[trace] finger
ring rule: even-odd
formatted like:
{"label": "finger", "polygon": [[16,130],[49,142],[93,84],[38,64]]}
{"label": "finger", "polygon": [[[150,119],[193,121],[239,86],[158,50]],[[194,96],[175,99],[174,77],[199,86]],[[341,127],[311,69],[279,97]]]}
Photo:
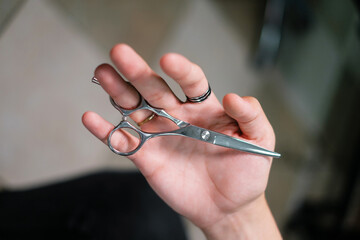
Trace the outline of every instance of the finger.
{"label": "finger", "polygon": [[[87,112],[83,114],[82,121],[85,127],[95,136],[104,143],[107,144],[107,139],[109,134],[114,127],[112,124],[105,120],[97,114],[93,112]],[[128,152],[134,149],[138,146],[139,139],[126,132],[122,131],[116,131],[113,135],[111,139],[111,143],[114,148],[121,152]]]}
{"label": "finger", "polygon": [[[160,61],[160,64],[163,70],[167,75],[175,80],[180,86],[187,97],[198,97],[202,95],[208,91],[209,85],[204,73],[201,68],[197,65],[191,62],[187,59],[181,55],[174,53],[170,53],[163,56]],[[205,102],[218,102],[214,94],[211,94]]]}
{"label": "finger", "polygon": [[[94,75],[98,80],[100,84],[103,88],[112,98],[117,104],[123,108],[128,109],[132,109],[138,106],[140,99],[139,94],[135,88],[130,84],[127,83],[117,72],[113,67],[107,64],[102,64],[95,69]],[[149,110],[144,110],[142,111],[137,111],[133,113],[130,117],[136,122],[141,122],[152,114]]]}
{"label": "finger", "polygon": [[229,116],[233,118],[237,121],[240,128],[245,137],[249,139],[259,140],[273,135],[273,131],[271,126],[264,113],[259,102],[255,98],[251,97],[241,97],[235,94],[227,94],[223,100],[223,105],[226,112]]}
{"label": "finger", "polygon": [[131,48],[125,44],[117,44],[111,51],[110,55],[112,60],[118,69],[123,75],[126,79],[130,81],[133,85],[139,92],[152,106],[166,109],[170,109],[178,106],[180,102],[163,79],[157,75],[137,53]]}

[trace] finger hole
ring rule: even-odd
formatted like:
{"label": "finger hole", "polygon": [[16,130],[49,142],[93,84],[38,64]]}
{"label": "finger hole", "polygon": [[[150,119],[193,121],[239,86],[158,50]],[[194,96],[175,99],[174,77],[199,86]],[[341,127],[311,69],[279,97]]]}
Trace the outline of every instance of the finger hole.
{"label": "finger hole", "polygon": [[111,149],[112,150],[116,153],[120,155],[127,155],[132,152],[138,148],[140,143],[141,143],[141,138],[138,132],[131,128],[121,128],[121,130],[117,130],[115,131],[110,133],[109,138],[110,142],[108,144]]}

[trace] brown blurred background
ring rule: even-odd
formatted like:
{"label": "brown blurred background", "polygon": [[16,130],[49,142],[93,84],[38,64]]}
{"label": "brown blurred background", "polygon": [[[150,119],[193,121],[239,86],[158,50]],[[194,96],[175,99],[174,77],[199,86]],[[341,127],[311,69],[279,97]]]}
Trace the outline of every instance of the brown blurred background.
{"label": "brown blurred background", "polygon": [[[117,42],[126,42],[139,52],[159,74],[163,76],[182,98],[179,88],[162,73],[158,65],[159,58],[166,52],[179,52],[201,66],[219,100],[228,92],[258,97],[277,134],[277,150],[283,157],[274,161],[267,191],[268,201],[285,239],[360,239],[360,188],[358,146],[360,138],[360,69],[359,65],[360,45],[359,1],[323,0],[171,0],[133,0],[87,0],[0,0],[0,186],[10,189],[26,189],[45,185],[103,169],[135,169],[130,162],[113,154],[89,134],[81,124],[81,114],[87,110],[97,111],[115,124],[120,117],[109,103],[106,95],[90,82],[95,67],[103,62],[109,62],[108,51]],[[189,239],[204,239],[200,231],[187,222]]]}

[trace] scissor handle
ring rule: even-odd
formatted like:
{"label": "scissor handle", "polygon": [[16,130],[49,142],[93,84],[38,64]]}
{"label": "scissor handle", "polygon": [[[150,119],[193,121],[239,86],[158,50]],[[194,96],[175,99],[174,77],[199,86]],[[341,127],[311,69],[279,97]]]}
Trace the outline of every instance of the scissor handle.
{"label": "scissor handle", "polygon": [[[122,120],[110,133],[107,139],[107,144],[110,149],[115,153],[122,156],[128,156],[133,154],[136,153],[149,138],[153,137],[153,134],[147,133],[142,131],[134,126],[129,122],[126,120]],[[140,141],[137,147],[134,149],[127,152],[122,152],[116,149],[111,143],[111,139],[114,132],[124,128],[126,128],[134,130],[139,136],[139,141]]]}
{"label": "scissor handle", "polygon": [[[115,153],[122,156],[128,156],[133,154],[137,152],[148,139],[154,137],[159,136],[165,133],[149,133],[141,131],[140,129],[134,126],[129,122],[127,121],[127,117],[136,111],[141,110],[148,110],[154,113],[159,116],[164,117],[172,121],[180,128],[189,124],[181,120],[175,118],[162,109],[157,108],[153,107],[147,103],[145,99],[139,94],[141,100],[139,105],[133,109],[126,109],[119,106],[110,96],[110,101],[113,106],[123,115],[123,119],[110,133],[107,140],[108,147]],[[112,146],[111,141],[112,136],[114,132],[122,128],[126,128],[134,130],[139,136],[139,142],[138,146],[134,149],[130,151],[126,152],[122,152],[118,150]]]}
{"label": "scissor handle", "polygon": [[161,117],[164,117],[170,120],[175,123],[178,127],[186,126],[188,124],[187,123],[181,120],[175,118],[166,112],[165,110],[153,107],[147,103],[147,101],[140,95],[139,95],[141,99],[140,103],[136,108],[132,109],[127,109],[123,108],[120,106],[110,97],[110,101],[113,106],[125,117],[126,117],[138,110],[148,110],[152,112]]}

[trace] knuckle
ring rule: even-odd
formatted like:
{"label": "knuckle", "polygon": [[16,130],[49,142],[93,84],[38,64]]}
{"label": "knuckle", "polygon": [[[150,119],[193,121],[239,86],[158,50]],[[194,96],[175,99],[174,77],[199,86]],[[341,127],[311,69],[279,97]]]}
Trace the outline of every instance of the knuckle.
{"label": "knuckle", "polygon": [[205,81],[203,80],[206,80],[205,75],[199,65],[194,64],[192,68],[188,74],[187,78],[186,87],[191,88],[197,88],[202,85]]}
{"label": "knuckle", "polygon": [[191,76],[192,70],[192,66],[190,67],[185,71],[181,72],[179,72],[175,78],[176,81],[179,82],[183,82],[183,83],[187,82],[190,76]]}
{"label": "knuckle", "polygon": [[148,66],[144,64],[145,65],[138,65],[128,66],[128,71],[124,72],[125,76],[127,77],[130,82],[134,82],[139,80],[143,80],[147,78],[148,76],[152,75],[152,71]]}
{"label": "knuckle", "polygon": [[149,97],[148,95],[147,99],[150,103],[151,102],[157,103],[158,102],[163,102],[164,95],[163,92],[156,92],[152,93]]}

